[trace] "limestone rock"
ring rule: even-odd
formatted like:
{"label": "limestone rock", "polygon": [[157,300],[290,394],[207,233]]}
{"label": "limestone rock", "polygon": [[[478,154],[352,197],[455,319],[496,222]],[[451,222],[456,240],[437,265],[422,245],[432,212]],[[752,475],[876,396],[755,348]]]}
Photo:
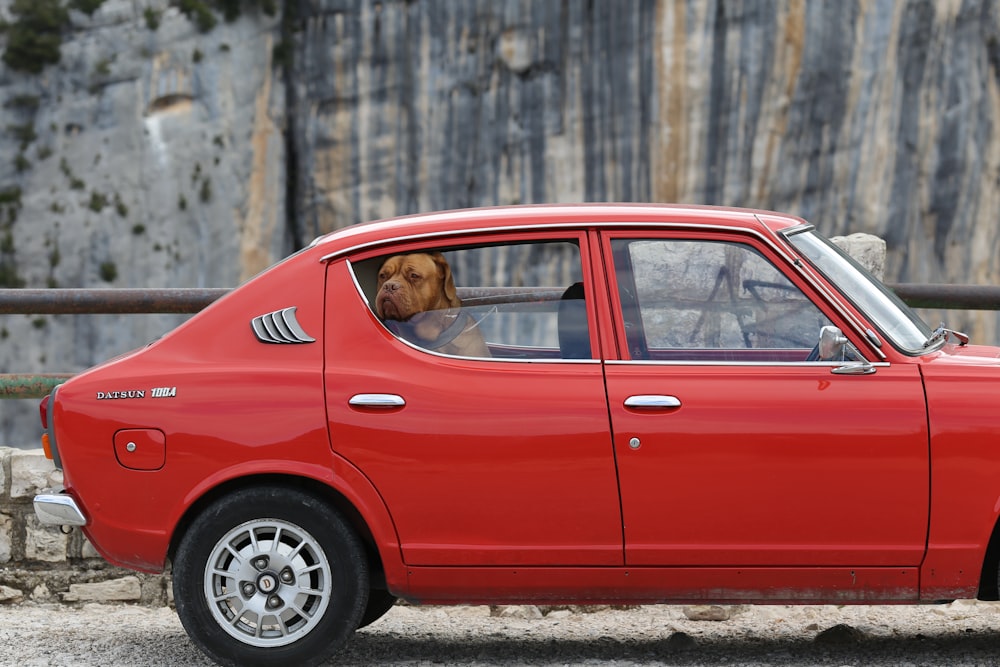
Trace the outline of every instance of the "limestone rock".
{"label": "limestone rock", "polygon": [[543,614],[537,606],[533,605],[499,605],[490,607],[490,615],[503,618],[512,618],[528,620],[535,620],[543,618]]}
{"label": "limestone rock", "polygon": [[61,483],[61,475],[55,470],[53,462],[46,457],[41,449],[26,450],[14,452],[10,458],[11,474],[10,498],[15,499],[31,498],[36,494],[52,487],[57,480]]}
{"label": "limestone rock", "polygon": [[699,621],[725,621],[730,619],[733,614],[733,607],[717,605],[694,605],[685,607],[683,610],[684,615],[690,620]]}
{"label": "limestone rock", "polygon": [[0,564],[10,562],[12,555],[12,540],[13,518],[9,515],[5,513],[0,513]]}
{"label": "limestone rock", "polygon": [[25,535],[25,556],[28,561],[32,560],[48,562],[61,562],[66,560],[67,556],[68,536],[62,533],[57,527],[42,525],[33,517],[28,517]]}
{"label": "limestone rock", "polygon": [[0,584],[0,604],[11,603],[17,603],[22,601],[24,596],[20,590],[6,586]]}
{"label": "limestone rock", "polygon": [[139,601],[141,597],[141,586],[138,578],[134,576],[128,576],[117,579],[93,583],[71,584],[68,593],[62,594],[63,602],[99,602],[122,601]]}

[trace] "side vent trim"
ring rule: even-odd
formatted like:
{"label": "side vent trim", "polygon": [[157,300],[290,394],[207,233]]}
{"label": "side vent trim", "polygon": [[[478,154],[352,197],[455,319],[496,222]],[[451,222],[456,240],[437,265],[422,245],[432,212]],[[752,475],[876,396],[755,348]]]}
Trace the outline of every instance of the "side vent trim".
{"label": "side vent trim", "polygon": [[308,335],[298,322],[295,313],[298,308],[294,306],[255,317],[251,322],[252,329],[257,338],[263,343],[280,344],[298,344],[315,342],[315,338]]}

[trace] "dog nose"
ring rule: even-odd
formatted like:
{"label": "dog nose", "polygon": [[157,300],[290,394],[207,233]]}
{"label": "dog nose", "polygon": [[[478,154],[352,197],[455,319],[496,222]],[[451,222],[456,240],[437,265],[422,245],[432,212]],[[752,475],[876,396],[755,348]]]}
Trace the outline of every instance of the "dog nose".
{"label": "dog nose", "polygon": [[400,288],[400,284],[396,281],[387,281],[382,285],[382,290],[387,291],[395,291]]}

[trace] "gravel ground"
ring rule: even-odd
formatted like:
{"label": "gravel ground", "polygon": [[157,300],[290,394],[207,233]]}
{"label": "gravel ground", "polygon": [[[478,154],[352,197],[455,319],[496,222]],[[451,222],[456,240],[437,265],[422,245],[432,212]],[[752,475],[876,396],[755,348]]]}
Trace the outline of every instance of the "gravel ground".
{"label": "gravel ground", "polygon": [[[947,605],[924,607],[765,606],[726,608],[733,616],[723,621],[690,620],[681,606],[663,606],[579,611],[555,609],[543,617],[533,606],[492,609],[485,607],[397,607],[377,623],[358,632],[334,665],[465,665],[476,666],[513,665],[829,665],[833,666],[936,665],[998,665],[1000,659],[1000,603],[959,602]],[[91,604],[80,608],[26,603],[0,608],[0,664],[16,666],[211,665],[188,640],[173,609]]]}

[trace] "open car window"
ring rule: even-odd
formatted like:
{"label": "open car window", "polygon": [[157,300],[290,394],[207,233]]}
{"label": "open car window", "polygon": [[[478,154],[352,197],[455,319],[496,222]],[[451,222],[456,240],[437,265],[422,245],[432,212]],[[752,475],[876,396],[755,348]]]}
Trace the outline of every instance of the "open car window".
{"label": "open car window", "polygon": [[853,346],[847,346],[844,359],[822,359],[816,354],[820,330],[832,323],[795,284],[754,248],[743,243],[680,239],[614,239],[612,248],[623,318],[631,358],[663,361],[790,362],[861,360]]}
{"label": "open car window", "polygon": [[516,242],[440,247],[378,256],[351,264],[362,293],[380,322],[402,341],[431,352],[453,356],[513,360],[591,359],[592,351],[579,245],[574,239],[537,242]]}

